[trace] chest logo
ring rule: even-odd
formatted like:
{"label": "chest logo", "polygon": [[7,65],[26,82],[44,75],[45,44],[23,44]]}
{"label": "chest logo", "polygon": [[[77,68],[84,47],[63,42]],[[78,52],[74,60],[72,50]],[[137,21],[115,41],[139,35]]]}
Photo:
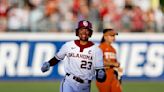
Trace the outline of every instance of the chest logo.
{"label": "chest logo", "polygon": [[91,50],[90,51],[89,49],[88,54],[91,54]]}
{"label": "chest logo", "polygon": [[112,52],[104,52],[105,58],[108,59],[108,58],[112,59],[116,59],[116,54]]}

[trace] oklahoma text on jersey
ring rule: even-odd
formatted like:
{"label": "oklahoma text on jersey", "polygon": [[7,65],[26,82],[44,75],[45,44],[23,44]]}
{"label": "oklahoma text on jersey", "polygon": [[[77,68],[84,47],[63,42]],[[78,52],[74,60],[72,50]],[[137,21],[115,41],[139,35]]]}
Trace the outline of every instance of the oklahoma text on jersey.
{"label": "oklahoma text on jersey", "polygon": [[80,58],[85,59],[92,60],[92,56],[83,54],[77,53],[68,53],[68,57]]}

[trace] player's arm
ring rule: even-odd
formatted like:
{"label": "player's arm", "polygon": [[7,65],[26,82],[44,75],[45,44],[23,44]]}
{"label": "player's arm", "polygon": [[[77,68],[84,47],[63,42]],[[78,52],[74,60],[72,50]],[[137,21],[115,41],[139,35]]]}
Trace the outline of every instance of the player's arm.
{"label": "player's arm", "polygon": [[106,60],[105,58],[104,62],[104,66],[107,67],[120,67],[120,63],[118,62],[112,62],[110,59]]}
{"label": "player's arm", "polygon": [[60,60],[58,59],[54,56],[53,58],[48,61],[48,63],[51,65],[49,66],[53,66],[57,64]]}
{"label": "player's arm", "polygon": [[67,46],[68,45],[64,44],[57,54],[51,59],[47,62],[44,62],[41,68],[41,71],[44,72],[48,71],[50,68],[50,66],[52,66],[56,65],[59,61],[63,60],[66,55],[67,50]]}
{"label": "player's arm", "polygon": [[58,59],[54,56],[54,57],[47,62],[44,62],[41,68],[41,71],[44,72],[48,71],[51,65],[52,66],[53,66],[57,64],[60,60]]}
{"label": "player's arm", "polygon": [[120,63],[116,62],[104,62],[105,67],[119,67],[120,65]]}
{"label": "player's arm", "polygon": [[106,79],[106,75],[104,67],[103,56],[103,54],[100,48],[95,49],[97,50],[96,57],[96,80],[99,82],[104,82]]}

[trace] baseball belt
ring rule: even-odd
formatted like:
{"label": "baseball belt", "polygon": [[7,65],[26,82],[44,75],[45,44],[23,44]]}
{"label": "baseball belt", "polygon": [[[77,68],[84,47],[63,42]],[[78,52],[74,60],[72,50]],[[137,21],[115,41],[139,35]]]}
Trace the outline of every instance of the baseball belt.
{"label": "baseball belt", "polygon": [[[91,80],[87,80],[87,82],[80,78],[81,77],[73,76],[73,79],[78,82],[81,83],[91,83]],[[72,74],[66,73],[67,76],[70,76]]]}

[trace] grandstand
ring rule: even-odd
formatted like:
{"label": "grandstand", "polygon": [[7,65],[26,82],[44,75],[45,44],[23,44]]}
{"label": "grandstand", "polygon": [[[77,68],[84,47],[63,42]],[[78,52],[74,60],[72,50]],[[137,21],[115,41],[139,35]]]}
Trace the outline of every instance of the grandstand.
{"label": "grandstand", "polygon": [[163,20],[164,20],[162,9],[163,7],[162,0],[68,0],[15,0],[0,0],[0,32],[73,32],[75,27],[74,25],[78,23],[76,22],[83,19],[87,19],[93,23],[94,30],[97,32],[101,32],[103,28],[110,28],[108,27],[115,28],[117,31],[122,32],[155,32],[153,33],[159,32],[163,32],[164,30],[164,24]]}

